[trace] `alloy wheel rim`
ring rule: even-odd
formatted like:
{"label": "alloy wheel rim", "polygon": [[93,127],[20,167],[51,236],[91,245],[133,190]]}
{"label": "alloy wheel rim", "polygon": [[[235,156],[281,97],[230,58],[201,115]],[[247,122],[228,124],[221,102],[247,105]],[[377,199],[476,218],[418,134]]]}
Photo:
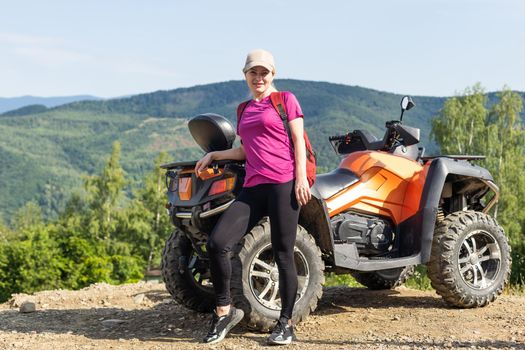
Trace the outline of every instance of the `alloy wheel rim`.
{"label": "alloy wheel rim", "polygon": [[457,259],[460,275],[463,281],[471,288],[480,290],[489,288],[495,284],[501,269],[501,249],[498,242],[492,234],[485,230],[475,230],[467,235],[461,243]]}
{"label": "alloy wheel rim", "polygon": [[[277,311],[281,310],[281,302],[279,294],[279,273],[272,253],[271,244],[267,244],[256,252],[249,265],[249,285],[252,294],[260,304],[271,310]],[[295,304],[303,297],[307,290],[310,277],[309,269],[306,258],[302,252],[296,246],[294,249],[294,259],[296,266],[298,278],[298,287]]]}

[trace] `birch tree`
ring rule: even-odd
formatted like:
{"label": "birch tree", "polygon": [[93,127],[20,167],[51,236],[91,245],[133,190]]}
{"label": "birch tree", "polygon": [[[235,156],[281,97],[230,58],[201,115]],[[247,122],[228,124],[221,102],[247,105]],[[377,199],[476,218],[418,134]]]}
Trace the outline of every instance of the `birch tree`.
{"label": "birch tree", "polygon": [[443,154],[478,154],[485,155],[486,159],[481,165],[486,167],[491,173],[496,183],[500,188],[500,197],[496,212],[499,222],[504,228],[509,238],[513,251],[513,257],[512,282],[520,284],[525,284],[525,130],[523,125],[521,113],[523,109],[522,96],[505,87],[497,96],[497,102],[488,109],[487,104],[488,99],[480,85],[478,84],[471,88],[467,88],[463,95],[454,97],[446,101],[438,116],[432,122],[432,134]]}

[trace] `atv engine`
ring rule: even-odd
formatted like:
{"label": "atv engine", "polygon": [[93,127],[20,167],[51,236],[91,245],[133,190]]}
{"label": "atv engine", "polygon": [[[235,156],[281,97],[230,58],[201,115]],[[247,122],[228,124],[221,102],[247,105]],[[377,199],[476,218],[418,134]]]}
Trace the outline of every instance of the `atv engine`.
{"label": "atv engine", "polygon": [[334,238],[335,242],[344,243],[355,243],[360,254],[364,256],[375,256],[387,252],[391,249],[392,241],[394,236],[392,226],[389,222],[381,218],[354,213],[347,212],[339,214],[332,218],[331,222],[333,231],[335,236]]}

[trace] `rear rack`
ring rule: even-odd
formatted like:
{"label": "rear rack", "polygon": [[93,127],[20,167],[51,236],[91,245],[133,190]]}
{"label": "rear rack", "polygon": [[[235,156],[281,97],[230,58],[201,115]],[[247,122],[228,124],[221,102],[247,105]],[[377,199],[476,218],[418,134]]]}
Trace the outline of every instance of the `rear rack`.
{"label": "rear rack", "polygon": [[[174,169],[179,168],[194,167],[198,161],[194,160],[196,161],[190,161],[176,162],[164,164],[160,165],[160,168],[165,169]],[[223,166],[227,164],[244,164],[244,161],[232,160],[217,160],[219,161],[214,161],[209,165],[212,166]]]}
{"label": "rear rack", "polygon": [[464,160],[471,161],[482,160],[486,159],[486,156],[478,155],[436,155],[432,156],[424,156],[420,158],[424,161],[432,160],[438,158],[448,158],[456,160]]}
{"label": "rear rack", "polygon": [[[199,217],[202,218],[206,218],[215,215],[224,211],[233,203],[235,199],[233,199],[215,208],[205,211],[198,213]],[[182,219],[191,219],[193,214],[193,212],[180,211],[176,213],[175,214],[176,217]]]}

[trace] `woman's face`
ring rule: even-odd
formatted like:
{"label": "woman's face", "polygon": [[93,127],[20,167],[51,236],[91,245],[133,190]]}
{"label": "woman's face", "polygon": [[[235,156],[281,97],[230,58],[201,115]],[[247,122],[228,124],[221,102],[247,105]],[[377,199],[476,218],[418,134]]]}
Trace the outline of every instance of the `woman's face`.
{"label": "woman's face", "polygon": [[273,73],[266,68],[261,66],[255,66],[246,72],[245,75],[246,81],[249,88],[254,96],[259,96],[263,94],[272,86],[272,82],[274,77]]}

